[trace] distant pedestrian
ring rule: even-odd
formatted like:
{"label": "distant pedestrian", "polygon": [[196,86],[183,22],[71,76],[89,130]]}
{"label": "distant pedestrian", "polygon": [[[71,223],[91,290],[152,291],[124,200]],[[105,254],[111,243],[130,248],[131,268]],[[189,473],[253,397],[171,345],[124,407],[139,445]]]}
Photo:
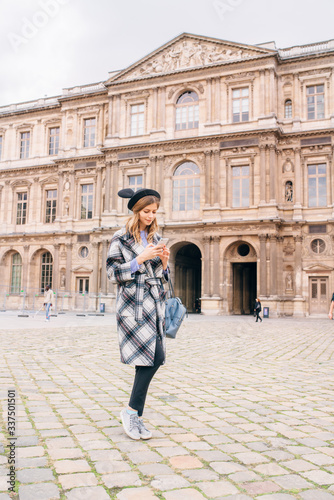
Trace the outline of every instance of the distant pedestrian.
{"label": "distant pedestrian", "polygon": [[330,319],[333,319],[334,307],[334,293],[333,293],[331,301],[329,313],[328,315]]}
{"label": "distant pedestrian", "polygon": [[146,428],[142,419],[146,397],[150,382],[161,365],[165,363],[165,293],[162,285],[168,281],[168,261],[170,253],[166,246],[166,239],[161,239],[157,232],[158,228],[156,216],[160,201],[160,195],[157,191],[149,189],[140,189],[135,192],[130,189],[123,189],[118,194],[123,198],[129,198],[128,207],[134,213],[127,221],[126,226],[115,233],[111,241],[106,265],[108,278],[117,284],[116,316],[121,362],[135,366],[135,376],[128,406],[121,411],[121,419],[125,433],[133,440],[150,439],[152,435],[151,431]]}
{"label": "distant pedestrian", "polygon": [[257,323],[259,319],[262,323],[262,318],[260,317],[260,313],[262,309],[261,303],[259,298],[256,298],[255,303],[254,311],[256,315],[256,321]]}
{"label": "distant pedestrian", "polygon": [[53,292],[49,285],[46,285],[44,295],[44,304],[46,312],[46,321],[50,321],[50,310],[52,306],[53,294]]}

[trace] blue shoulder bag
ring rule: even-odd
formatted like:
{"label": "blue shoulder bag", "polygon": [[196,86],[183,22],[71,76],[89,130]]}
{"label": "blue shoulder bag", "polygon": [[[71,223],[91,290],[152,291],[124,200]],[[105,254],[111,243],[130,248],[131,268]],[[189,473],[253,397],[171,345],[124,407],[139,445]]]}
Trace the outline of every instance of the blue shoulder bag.
{"label": "blue shoulder bag", "polygon": [[170,298],[168,298],[166,302],[165,319],[165,323],[166,337],[175,338],[178,331],[186,314],[188,315],[186,308],[179,297],[175,297],[173,286],[171,282],[171,278],[169,275],[169,290]]}

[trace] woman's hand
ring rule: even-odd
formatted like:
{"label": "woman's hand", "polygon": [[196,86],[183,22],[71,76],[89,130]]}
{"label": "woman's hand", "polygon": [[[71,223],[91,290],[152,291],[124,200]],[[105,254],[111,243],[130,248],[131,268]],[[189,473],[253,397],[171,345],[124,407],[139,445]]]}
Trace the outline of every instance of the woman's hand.
{"label": "woman's hand", "polygon": [[136,257],[136,259],[139,265],[140,265],[146,261],[154,258],[158,256],[162,257],[161,256],[163,249],[160,247],[155,246],[155,245],[151,243],[147,245],[145,249],[140,255]]}
{"label": "woman's hand", "polygon": [[163,265],[163,269],[166,270],[167,268],[169,258],[170,254],[170,250],[165,246],[163,247],[163,251],[159,256],[161,260]]}

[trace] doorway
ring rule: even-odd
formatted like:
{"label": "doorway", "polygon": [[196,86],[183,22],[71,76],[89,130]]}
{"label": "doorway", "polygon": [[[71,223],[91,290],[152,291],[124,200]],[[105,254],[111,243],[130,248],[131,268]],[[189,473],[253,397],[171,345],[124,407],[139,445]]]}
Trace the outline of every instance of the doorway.
{"label": "doorway", "polygon": [[309,281],[309,302],[310,314],[324,314],[328,312],[328,277],[312,277]]}
{"label": "doorway", "polygon": [[175,294],[180,297],[188,312],[195,312],[195,301],[201,297],[201,251],[195,244],[189,243],[181,247],[177,252],[175,258]]}
{"label": "doorway", "polygon": [[257,266],[256,262],[248,262],[244,263],[233,263],[233,314],[253,314],[253,305],[256,297],[257,283],[256,277],[257,275]]}

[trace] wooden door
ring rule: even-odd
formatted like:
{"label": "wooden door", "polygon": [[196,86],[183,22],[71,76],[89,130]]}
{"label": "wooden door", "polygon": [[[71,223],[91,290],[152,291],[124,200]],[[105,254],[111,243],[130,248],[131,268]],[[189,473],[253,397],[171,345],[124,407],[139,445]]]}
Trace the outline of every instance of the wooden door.
{"label": "wooden door", "polygon": [[311,277],[310,280],[309,298],[310,306],[310,314],[325,314],[328,309],[328,278],[324,277]]}

